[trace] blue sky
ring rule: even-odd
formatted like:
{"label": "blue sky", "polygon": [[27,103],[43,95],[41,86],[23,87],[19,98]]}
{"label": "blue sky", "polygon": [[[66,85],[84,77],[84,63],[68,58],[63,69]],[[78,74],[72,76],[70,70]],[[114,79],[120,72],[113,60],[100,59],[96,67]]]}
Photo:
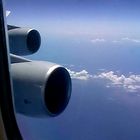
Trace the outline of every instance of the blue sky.
{"label": "blue sky", "polygon": [[[74,56],[66,61],[70,63],[75,62],[79,63],[80,62],[87,68],[94,64],[95,69],[102,68],[107,68],[111,71],[112,69],[117,70],[123,67],[124,72],[139,72],[139,65],[138,61],[139,56],[140,36],[140,15],[139,17],[140,10],[139,6],[140,2],[139,0],[87,0],[41,0],[40,1],[34,0],[27,0],[23,1],[17,0],[6,1],[6,9],[10,10],[11,12],[7,19],[9,24],[15,25],[23,27],[32,27],[36,29],[41,33],[42,41],[42,45],[40,50],[35,56],[40,59],[47,60],[57,60],[57,63],[61,63],[63,64],[66,59],[61,59]],[[90,63],[88,60],[87,56],[94,60]],[[78,56],[77,53],[80,49],[81,55],[82,56]],[[113,61],[115,65],[111,66],[109,65]]]}
{"label": "blue sky", "polygon": [[107,37],[125,35],[127,34],[133,36],[138,36],[140,31],[140,27],[139,25],[140,19],[139,15],[140,11],[139,7],[140,1],[136,0],[107,0],[69,0],[44,0],[36,1],[38,0],[23,1],[13,0],[11,1],[7,1],[7,9],[11,11],[11,14],[8,18],[8,23],[24,26],[32,26],[37,28],[44,34],[48,33],[49,34],[53,33],[53,34],[85,36],[95,36],[99,37],[102,36]]}
{"label": "blue sky", "polygon": [[[72,139],[76,138],[79,139],[89,139],[102,139],[111,140],[117,138],[120,140],[129,139],[133,140],[133,136],[139,139],[139,109],[140,97],[139,93],[140,89],[140,65],[139,61],[140,51],[140,4],[140,0],[38,0],[40,1],[34,0],[6,0],[6,9],[11,11],[11,13],[7,19],[9,24],[25,27],[32,27],[40,31],[42,38],[42,45],[38,53],[29,57],[34,58],[51,61],[68,66],[73,81],[73,89],[72,98],[66,112],[56,118],[39,119],[24,117],[21,115],[17,115],[20,126],[27,139],[39,140],[40,136],[46,138],[54,139],[58,138],[59,139],[67,138]],[[79,129],[85,125],[85,129]]]}

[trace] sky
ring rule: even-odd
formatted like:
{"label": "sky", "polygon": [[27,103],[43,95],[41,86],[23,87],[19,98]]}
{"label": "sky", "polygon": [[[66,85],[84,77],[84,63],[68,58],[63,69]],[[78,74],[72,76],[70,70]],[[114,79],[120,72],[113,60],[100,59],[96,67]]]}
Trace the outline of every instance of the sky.
{"label": "sky", "polygon": [[[45,139],[46,137],[52,140],[57,138],[62,140],[63,138],[86,140],[94,139],[115,140],[131,140],[135,138],[139,140],[139,132],[138,132],[140,124],[139,118],[140,86],[140,65],[139,61],[140,51],[140,16],[140,7],[139,9],[140,1],[138,0],[58,0],[23,0],[12,0],[10,1],[6,0],[6,9],[12,12],[7,18],[8,24],[24,27],[31,27],[36,29],[40,32],[42,39],[42,44],[38,53],[28,58],[52,61],[66,66],[71,76],[73,83],[73,92],[71,101],[65,113],[54,119],[48,119],[48,121],[40,119],[25,117],[27,116],[18,115],[19,121],[22,131],[26,136],[27,140],[29,139],[38,140],[39,135],[40,136]],[[36,136],[30,135],[36,133]],[[38,133],[38,127],[40,130]],[[50,126],[49,128],[45,126]]]}
{"label": "sky", "polygon": [[31,0],[21,1],[14,0],[10,1],[6,1],[6,5],[8,10],[12,11],[11,16],[8,17],[9,24],[15,24],[23,26],[32,26],[37,28],[42,31],[43,34],[47,33],[52,34],[50,33],[66,35],[91,36],[108,36],[110,37],[114,35],[115,37],[124,34],[130,34],[134,36],[139,34],[140,28],[138,25],[140,20],[139,15],[140,10],[139,7],[140,2],[137,0],[132,1],[130,0],[97,0],[99,1],[93,0],[70,0],[72,1],[64,0],[43,0],[37,1]]}

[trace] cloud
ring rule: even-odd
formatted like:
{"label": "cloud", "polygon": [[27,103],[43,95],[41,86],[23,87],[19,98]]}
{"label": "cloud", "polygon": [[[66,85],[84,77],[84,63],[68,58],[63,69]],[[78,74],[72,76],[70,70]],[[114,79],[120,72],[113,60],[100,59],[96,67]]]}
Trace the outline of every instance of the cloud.
{"label": "cloud", "polygon": [[129,73],[129,76],[126,76],[122,74],[121,75],[119,74],[114,74],[116,73],[112,71],[106,72],[102,72],[98,74],[92,75],[87,72],[89,71],[83,70],[78,72],[70,70],[71,69],[67,69],[70,74],[71,78],[74,79],[87,81],[85,80],[93,80],[98,79],[103,80],[107,80],[106,83],[106,88],[115,87],[122,88],[128,92],[136,92],[140,91],[140,75],[136,75],[131,73]]}
{"label": "cloud", "polygon": [[78,72],[72,71],[68,69],[67,69],[70,74],[71,78],[73,79],[84,80],[88,80],[92,78],[93,76],[89,74],[86,70],[83,70]]}
{"label": "cloud", "polygon": [[131,38],[126,37],[121,39],[123,41],[127,41],[131,42],[140,43],[140,40]]}
{"label": "cloud", "polygon": [[119,40],[114,40],[111,42],[116,43],[127,42],[136,43],[140,43],[140,39],[137,39],[125,37],[123,38],[122,38]]}
{"label": "cloud", "polygon": [[[121,38],[117,40],[113,40],[110,42],[115,43],[140,43],[140,39],[131,38],[127,37],[122,37],[124,38]],[[95,38],[97,39],[92,39],[91,42],[94,43],[102,43],[108,41],[102,38]]]}
{"label": "cloud", "polygon": [[105,42],[107,40],[103,39],[97,38],[96,39],[92,39],[91,42],[94,43]]}
{"label": "cloud", "polygon": [[138,92],[136,91],[140,90],[140,75],[133,75],[133,74],[128,76],[127,78],[125,75],[120,75],[120,76],[116,74],[112,71],[108,71],[110,72],[105,72],[98,74],[100,75],[95,75],[94,78],[105,79],[110,81],[111,82],[107,84],[110,84],[106,86],[108,87],[113,86],[117,87],[121,87],[130,92]]}

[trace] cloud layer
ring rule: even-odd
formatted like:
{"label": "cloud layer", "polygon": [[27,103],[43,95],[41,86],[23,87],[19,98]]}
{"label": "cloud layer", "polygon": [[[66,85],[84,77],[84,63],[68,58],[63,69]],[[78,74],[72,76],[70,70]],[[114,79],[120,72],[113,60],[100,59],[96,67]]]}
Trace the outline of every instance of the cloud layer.
{"label": "cloud layer", "polygon": [[90,40],[92,43],[104,43],[109,41],[113,42],[111,43],[140,43],[140,39],[132,38],[126,37],[122,37],[124,38],[121,38],[117,40],[113,40],[111,41],[112,40],[107,40],[103,38],[98,38]]}
{"label": "cloud layer", "polygon": [[86,70],[83,70],[78,72],[72,71],[68,69],[67,69],[70,74],[71,78],[73,79],[84,80],[88,80],[92,78],[93,76],[89,74]]}
{"label": "cloud layer", "polygon": [[72,71],[68,69],[69,72],[72,79],[83,80],[92,80],[97,79],[102,80],[106,80],[106,86],[107,88],[112,87],[117,87],[122,88],[129,92],[135,92],[140,91],[140,75],[136,75],[132,74],[128,76],[123,75],[115,74],[116,73],[112,71],[106,72],[104,72],[94,75],[89,74],[86,70],[78,71],[80,72]]}
{"label": "cloud layer", "polygon": [[133,42],[136,43],[140,43],[140,40],[131,38],[126,37],[121,39],[123,41]]}
{"label": "cloud layer", "polygon": [[135,43],[140,43],[140,39],[137,39],[126,37],[122,38],[119,40],[115,40],[111,42],[116,43],[124,43],[122,42],[126,43],[124,42]]}
{"label": "cloud layer", "polygon": [[95,75],[94,78],[105,79],[109,81],[108,86],[107,84],[108,88],[110,86],[121,87],[130,92],[138,92],[136,91],[140,90],[140,75],[133,75],[133,74],[128,76],[127,78],[125,75],[120,75],[120,76],[116,74],[112,71],[108,71],[110,72],[105,72],[98,74],[100,75]]}

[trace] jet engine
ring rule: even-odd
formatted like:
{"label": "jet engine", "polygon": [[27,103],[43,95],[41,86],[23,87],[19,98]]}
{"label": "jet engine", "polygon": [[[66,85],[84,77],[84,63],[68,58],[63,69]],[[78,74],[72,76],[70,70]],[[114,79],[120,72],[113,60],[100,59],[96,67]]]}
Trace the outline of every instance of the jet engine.
{"label": "jet engine", "polygon": [[16,111],[25,115],[37,117],[39,116],[42,117],[47,115],[50,116],[56,116],[63,112],[69,101],[71,94],[71,79],[69,74],[67,70],[63,67],[59,65],[50,62],[36,61],[28,61],[30,62],[13,63],[11,66],[11,73],[13,81],[14,94]]}
{"label": "jet engine", "polygon": [[8,30],[9,40],[10,53],[17,55],[21,55],[19,56],[25,55],[29,55],[34,53],[37,52],[40,47],[41,42],[41,38],[39,32],[37,30],[28,28],[22,28],[13,26],[9,26],[12,28]]}
{"label": "jet engine", "polygon": [[21,113],[25,115],[36,117],[38,116],[42,117],[47,115],[50,116],[54,117],[58,115],[63,112],[67,105],[69,101],[71,94],[71,79],[69,74],[67,70],[62,66],[50,62],[44,61],[35,61],[29,60],[23,57],[20,56],[25,55],[27,55],[35,53],[39,48],[41,43],[41,40],[40,35],[38,31],[34,29],[24,28],[8,25],[9,45],[10,49],[11,65],[11,72],[13,84],[14,97],[15,105],[16,112]]}

